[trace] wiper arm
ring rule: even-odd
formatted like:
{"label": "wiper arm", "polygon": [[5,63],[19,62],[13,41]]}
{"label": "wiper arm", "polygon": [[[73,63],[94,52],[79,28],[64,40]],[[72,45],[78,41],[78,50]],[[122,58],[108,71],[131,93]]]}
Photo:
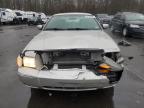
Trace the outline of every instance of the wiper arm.
{"label": "wiper arm", "polygon": [[65,30],[67,29],[57,28],[48,28],[46,29],[44,30]]}
{"label": "wiper arm", "polygon": [[61,28],[48,28],[44,30],[100,30],[96,28],[65,28],[67,29]]}
{"label": "wiper arm", "polygon": [[66,30],[98,30],[100,29],[92,28],[69,28]]}
{"label": "wiper arm", "polygon": [[89,29],[83,28],[69,28],[66,30],[87,30]]}

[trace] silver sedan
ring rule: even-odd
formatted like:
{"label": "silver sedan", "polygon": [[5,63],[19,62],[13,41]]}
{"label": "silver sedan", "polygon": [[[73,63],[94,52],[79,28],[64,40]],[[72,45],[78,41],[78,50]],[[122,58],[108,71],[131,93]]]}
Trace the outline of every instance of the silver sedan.
{"label": "silver sedan", "polygon": [[24,84],[29,86],[32,88],[37,88],[50,90],[69,91],[78,91],[93,90],[112,87],[120,80],[123,70],[123,59],[120,54],[120,50],[117,45],[110,36],[103,31],[103,28],[107,28],[107,24],[102,26],[100,24],[94,16],[88,13],[62,13],[53,15],[47,23],[43,26],[39,24],[38,28],[43,30],[38,35],[34,37],[20,54],[17,58],[18,70],[18,75],[20,79]]}

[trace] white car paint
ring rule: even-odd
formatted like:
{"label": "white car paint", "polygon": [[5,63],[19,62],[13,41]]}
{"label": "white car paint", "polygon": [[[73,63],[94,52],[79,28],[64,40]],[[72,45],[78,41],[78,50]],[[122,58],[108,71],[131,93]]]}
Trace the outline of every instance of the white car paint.
{"label": "white car paint", "polygon": [[[18,74],[21,81],[25,84],[29,86],[39,88],[51,90],[70,91],[79,91],[90,90],[94,90],[98,88],[106,88],[115,85],[110,83],[108,77],[104,75],[98,75],[88,69],[87,69],[85,65],[82,66],[82,69],[77,68],[61,69],[58,68],[57,64],[54,64],[53,68],[49,70],[42,70],[24,67],[20,67],[18,70]],[[58,30],[46,31],[42,31],[35,37],[30,42],[25,48],[23,52],[27,50],[32,50],[32,52],[27,53],[26,56],[34,57],[35,55],[34,51],[52,50],[65,49],[102,49],[106,52],[120,52],[120,50],[117,45],[110,36],[101,29],[102,30],[64,30],[56,31]],[[86,14],[78,13],[73,13],[74,14],[89,15],[91,14],[84,13]],[[64,15],[62,14],[57,14],[53,16],[60,15]],[[66,13],[66,15],[72,14],[71,13]]]}
{"label": "white car paint", "polygon": [[16,19],[16,14],[12,11],[14,10],[8,9],[2,9],[4,10],[0,11],[1,19],[2,24],[3,23],[7,23],[12,22],[15,17]]}

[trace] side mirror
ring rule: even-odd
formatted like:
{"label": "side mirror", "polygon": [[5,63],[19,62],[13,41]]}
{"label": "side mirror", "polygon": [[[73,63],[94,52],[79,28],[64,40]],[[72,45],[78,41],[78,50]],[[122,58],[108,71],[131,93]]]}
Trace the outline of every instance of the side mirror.
{"label": "side mirror", "polygon": [[37,27],[40,31],[41,29],[42,31],[43,25],[37,25]]}
{"label": "side mirror", "polygon": [[109,24],[102,24],[103,28],[105,29],[109,28]]}

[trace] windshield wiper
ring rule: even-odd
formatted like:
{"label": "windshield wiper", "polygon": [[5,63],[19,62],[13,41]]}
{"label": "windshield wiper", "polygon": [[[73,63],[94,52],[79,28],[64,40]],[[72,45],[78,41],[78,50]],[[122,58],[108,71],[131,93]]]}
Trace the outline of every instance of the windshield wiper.
{"label": "windshield wiper", "polygon": [[44,30],[65,30],[67,29],[57,28],[47,28]]}
{"label": "windshield wiper", "polygon": [[100,29],[92,28],[69,28],[66,30],[98,30]]}
{"label": "windshield wiper", "polygon": [[98,28],[65,28],[67,29],[61,28],[48,28],[44,30],[101,30]]}

